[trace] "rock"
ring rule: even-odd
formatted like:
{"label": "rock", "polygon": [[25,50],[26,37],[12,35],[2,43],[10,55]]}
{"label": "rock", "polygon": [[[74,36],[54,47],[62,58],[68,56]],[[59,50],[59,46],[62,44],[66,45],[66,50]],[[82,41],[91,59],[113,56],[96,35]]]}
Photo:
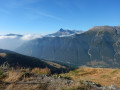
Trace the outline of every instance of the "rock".
{"label": "rock", "polygon": [[120,88],[118,88],[118,87],[114,85],[111,85],[107,87],[109,88],[107,89],[112,90],[120,90]]}

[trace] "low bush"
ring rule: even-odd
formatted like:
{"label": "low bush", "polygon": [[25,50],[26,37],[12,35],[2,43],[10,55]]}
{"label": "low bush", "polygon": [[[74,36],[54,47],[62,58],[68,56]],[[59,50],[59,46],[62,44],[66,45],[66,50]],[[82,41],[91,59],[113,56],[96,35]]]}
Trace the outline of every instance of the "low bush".
{"label": "low bush", "polygon": [[36,68],[32,69],[32,71],[31,72],[36,74],[43,75],[47,75],[51,74],[51,73],[50,69],[46,67],[47,68],[41,69],[43,68]]}

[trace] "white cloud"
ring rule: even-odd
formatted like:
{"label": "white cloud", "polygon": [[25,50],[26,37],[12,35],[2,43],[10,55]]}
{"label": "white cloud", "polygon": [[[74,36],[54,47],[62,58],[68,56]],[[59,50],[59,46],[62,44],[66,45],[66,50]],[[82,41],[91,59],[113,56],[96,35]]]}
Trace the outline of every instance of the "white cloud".
{"label": "white cloud", "polygon": [[2,35],[1,37],[0,35],[0,40],[5,39],[14,39],[18,37],[16,36],[8,36]]}
{"label": "white cloud", "polygon": [[24,35],[24,36],[20,38],[23,40],[32,40],[38,38],[42,38],[44,36],[42,35],[38,35],[26,34],[28,35]]}
{"label": "white cloud", "polygon": [[44,35],[37,34],[39,35],[35,34],[29,34],[25,35],[22,35],[24,36],[20,37],[16,35],[11,36],[3,35],[0,36],[0,40],[9,39],[14,39],[27,40],[32,40],[38,38],[42,38]]}

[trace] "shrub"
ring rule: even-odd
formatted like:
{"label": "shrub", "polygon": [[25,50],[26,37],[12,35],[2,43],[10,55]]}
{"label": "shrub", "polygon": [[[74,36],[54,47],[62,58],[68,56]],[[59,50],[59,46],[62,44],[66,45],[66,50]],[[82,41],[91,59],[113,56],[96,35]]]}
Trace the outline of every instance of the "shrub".
{"label": "shrub", "polygon": [[71,77],[67,75],[63,76],[62,77],[62,78],[67,79],[71,79]]}
{"label": "shrub", "polygon": [[5,77],[7,76],[3,73],[2,69],[0,69],[0,70],[0,79],[1,79]]}
{"label": "shrub", "polygon": [[40,68],[36,68],[32,69],[32,71],[31,72],[36,74],[43,75],[47,75],[51,74],[51,73],[50,69],[46,67],[47,68],[42,69]]}
{"label": "shrub", "polygon": [[115,70],[110,73],[113,74],[114,74],[118,71],[116,70]]}

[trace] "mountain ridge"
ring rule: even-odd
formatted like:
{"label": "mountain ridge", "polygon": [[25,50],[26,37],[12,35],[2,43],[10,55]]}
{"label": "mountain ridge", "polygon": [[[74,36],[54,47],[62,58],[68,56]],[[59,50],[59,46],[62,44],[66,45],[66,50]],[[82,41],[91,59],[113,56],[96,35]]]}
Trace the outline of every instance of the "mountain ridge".
{"label": "mountain ridge", "polygon": [[55,33],[46,35],[36,34],[30,34],[24,35],[18,34],[14,34],[10,33],[12,34],[0,35],[0,41],[1,45],[0,43],[0,48],[5,49],[12,50],[12,51],[19,47],[25,42],[39,38],[48,37],[66,37],[70,36],[74,34],[77,34],[75,33],[80,31],[74,31],[76,30],[70,31],[72,30],[66,30],[62,29],[60,30]]}
{"label": "mountain ridge", "polygon": [[71,36],[71,35],[83,33],[83,31],[81,30],[79,31],[75,30],[63,29],[62,28],[56,32],[52,34],[48,34],[47,37],[62,37]]}
{"label": "mountain ridge", "polygon": [[[86,32],[80,34],[76,34],[70,37],[65,37],[59,38],[61,37],[49,38],[45,37],[45,38],[33,40],[27,43],[26,43],[18,49],[19,53],[25,54],[27,55],[34,56],[38,58],[43,58],[48,60],[52,60],[56,61],[57,60],[63,62],[70,63],[81,66],[82,65],[84,65],[96,67],[118,67],[120,66],[119,55],[120,54],[119,51],[120,51],[119,46],[120,40],[119,42],[120,36],[120,28],[118,27],[100,26],[102,27],[100,27],[96,29],[96,27],[91,30],[91,29]],[[29,52],[32,51],[32,53]]]}

